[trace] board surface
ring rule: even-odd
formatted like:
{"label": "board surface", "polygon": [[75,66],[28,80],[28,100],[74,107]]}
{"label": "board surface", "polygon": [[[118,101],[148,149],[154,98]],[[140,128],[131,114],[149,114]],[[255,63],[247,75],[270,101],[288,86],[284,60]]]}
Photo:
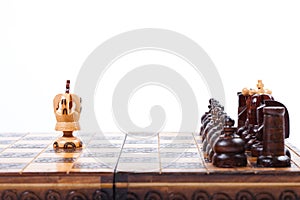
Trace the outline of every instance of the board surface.
{"label": "board surface", "polygon": [[255,158],[248,157],[248,167],[226,169],[214,167],[211,163],[206,163],[203,158],[201,147],[200,136],[190,133],[172,133],[148,134],[136,133],[132,134],[112,133],[77,133],[78,137],[83,141],[84,147],[77,151],[54,150],[52,146],[54,140],[62,134],[55,133],[0,133],[0,194],[2,198],[6,195],[11,195],[17,199],[30,196],[35,196],[39,199],[50,199],[51,195],[57,195],[62,199],[70,199],[81,195],[82,199],[92,199],[100,196],[104,199],[126,199],[132,196],[138,199],[146,199],[146,196],[153,195],[160,199],[182,196],[186,199],[191,199],[199,193],[212,199],[223,195],[233,200],[244,191],[253,199],[258,199],[257,195],[268,195],[276,199],[288,194],[298,198],[300,193],[300,159],[298,149],[291,144],[285,145],[292,153],[292,166],[288,168],[259,168],[255,166]]}

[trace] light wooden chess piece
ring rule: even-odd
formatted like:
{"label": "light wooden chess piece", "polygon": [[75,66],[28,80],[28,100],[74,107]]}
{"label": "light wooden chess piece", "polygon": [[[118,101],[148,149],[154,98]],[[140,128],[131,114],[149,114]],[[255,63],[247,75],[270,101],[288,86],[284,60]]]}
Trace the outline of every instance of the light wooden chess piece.
{"label": "light wooden chess piece", "polygon": [[59,138],[54,142],[53,147],[56,148],[62,148],[67,149],[71,148],[73,149],[82,147],[82,141],[78,138],[73,136],[73,131],[81,130],[80,129],[79,121],[81,109],[81,98],[74,94],[70,94],[70,80],[67,80],[66,85],[66,89],[65,94],[60,94],[56,95],[53,101],[53,106],[55,115],[57,121],[55,129],[57,131],[63,131],[63,136]]}

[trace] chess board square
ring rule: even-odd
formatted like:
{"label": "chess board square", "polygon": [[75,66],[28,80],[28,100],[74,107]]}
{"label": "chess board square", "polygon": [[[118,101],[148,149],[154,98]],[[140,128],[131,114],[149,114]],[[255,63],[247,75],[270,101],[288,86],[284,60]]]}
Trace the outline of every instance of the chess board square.
{"label": "chess board square", "polygon": [[102,172],[100,173],[107,172],[113,173],[114,172],[115,164],[111,163],[107,163],[91,162],[79,162],[74,164],[72,170],[71,168],[70,172]]}
{"label": "chess board square", "polygon": [[9,148],[5,149],[1,154],[4,153],[17,153],[15,154],[24,153],[35,153],[37,154],[41,152],[42,151],[41,149],[31,148]]}
{"label": "chess board square", "polygon": [[39,153],[35,152],[9,152],[5,151],[0,154],[0,158],[2,158],[1,161],[4,158],[33,158]]}
{"label": "chess board square", "polygon": [[113,140],[124,140],[124,139],[126,135],[125,133],[115,132],[97,132],[93,135],[93,139],[109,139],[109,138]]}
{"label": "chess board square", "polygon": [[145,139],[149,139],[153,138],[158,137],[158,134],[153,132],[130,132],[126,134],[128,140],[129,139],[133,139],[133,138],[137,139],[141,139],[141,138]]}
{"label": "chess board square", "polygon": [[93,162],[108,163],[117,163],[118,159],[118,157],[82,157],[78,158],[77,162]]}
{"label": "chess board square", "polygon": [[157,140],[152,140],[154,139],[150,140],[147,140],[138,139],[134,140],[126,140],[125,144],[127,145],[128,144],[145,144],[149,145],[147,144],[152,144],[153,146],[157,146]]}
{"label": "chess board square", "polygon": [[192,139],[190,140],[160,140],[160,144],[162,145],[169,144],[189,144],[193,145],[197,143],[194,142],[196,141]]}
{"label": "chess board square", "polygon": [[100,158],[104,157],[102,158],[113,157],[118,157],[120,153],[118,152],[86,152],[82,154],[81,153],[81,157],[89,157]]}
{"label": "chess board square", "polygon": [[89,143],[88,148],[121,148],[122,144],[118,144],[106,143],[100,143],[96,141],[92,141],[94,142]]}
{"label": "chess board square", "polygon": [[68,173],[70,170],[73,164],[74,163],[51,163],[45,162],[47,163],[31,163],[22,171],[26,173],[27,172],[61,172]]}
{"label": "chess board square", "polygon": [[95,135],[93,138],[93,140],[106,140],[113,141],[120,140],[124,141],[125,136],[124,134],[120,135],[116,134],[109,135],[105,134],[107,135]]}
{"label": "chess board square", "polygon": [[9,147],[11,145],[9,144],[1,144],[0,147],[0,149],[4,149]]}
{"label": "chess board square", "polygon": [[80,163],[79,162],[83,163],[87,163],[98,162],[97,159],[98,158],[88,157],[79,157],[76,161],[76,163]]}
{"label": "chess board square", "polygon": [[196,148],[196,145],[192,143],[163,143],[165,144],[160,144],[160,148],[173,148],[171,149],[178,148],[186,149],[191,148]]}
{"label": "chess board square", "polygon": [[175,161],[177,162],[163,163],[161,165],[162,169],[167,169],[165,168],[174,169],[196,169],[205,167],[200,163],[202,162],[179,162]]}
{"label": "chess board square", "polygon": [[116,171],[119,172],[135,172],[133,173],[155,172],[159,173],[160,171],[160,169],[159,162],[156,162],[152,163],[134,163],[134,165],[131,163],[118,163]]}
{"label": "chess board square", "polygon": [[112,170],[114,169],[114,165],[102,163],[100,162],[78,162],[73,165],[73,169],[108,169]]}
{"label": "chess board square", "polygon": [[57,157],[39,157],[35,159],[34,162],[37,163],[73,163],[76,159],[76,158]]}
{"label": "chess board square", "polygon": [[95,140],[93,139],[89,144],[88,146],[90,147],[96,144],[105,145],[105,144],[109,144],[118,146],[122,146],[123,144],[123,140]]}
{"label": "chess board square", "polygon": [[122,153],[154,153],[158,152],[158,148],[148,147],[144,148],[124,148],[122,149]]}
{"label": "chess board square", "polygon": [[50,145],[48,144],[52,143],[47,140],[24,140],[24,138],[21,139],[23,140],[20,140],[14,143],[15,145],[22,144],[32,144],[30,145],[34,146],[38,144],[43,144]]}
{"label": "chess board square", "polygon": [[179,151],[181,152],[161,152],[160,155],[161,158],[199,158],[200,156],[198,152],[185,152]]}
{"label": "chess board square", "polygon": [[0,138],[11,138],[12,137],[16,138],[20,138],[28,134],[29,133],[0,133]]}
{"label": "chess board square", "polygon": [[51,141],[55,139],[57,137],[50,136],[46,136],[42,137],[40,136],[31,135],[27,136],[21,139],[24,141],[28,140],[29,141],[35,141],[46,140],[49,144],[49,141]]}
{"label": "chess board square", "polygon": [[162,140],[194,140],[194,139],[193,135],[183,135],[177,134],[179,135],[167,136],[160,136],[159,139]]}
{"label": "chess board square", "polygon": [[120,153],[121,149],[122,148],[90,148],[89,146],[87,147],[86,148],[82,150],[82,154],[89,153],[99,153],[103,152],[103,153],[107,152],[111,152]]}
{"label": "chess board square", "polygon": [[28,163],[32,161],[33,159],[34,158],[30,158],[16,157],[18,158],[14,157],[16,158],[1,158],[1,163],[12,163],[10,164],[19,163]]}
{"label": "chess board square", "polygon": [[15,140],[0,140],[0,145],[7,145],[12,144],[17,141]]}
{"label": "chess board square", "polygon": [[99,163],[112,167],[110,168],[114,168],[116,166],[118,158],[113,159],[111,158],[107,158],[107,160],[103,160],[100,158],[88,158],[84,157],[86,158],[80,158],[76,160],[76,164],[79,163]]}
{"label": "chess board square", "polygon": [[27,164],[25,163],[20,163],[14,162],[16,163],[0,163],[0,172],[18,172],[22,170]]}
{"label": "chess board square", "polygon": [[65,153],[44,153],[44,152],[40,154],[39,157],[48,158],[74,158],[74,159],[80,156],[80,153],[72,153],[74,152],[67,153],[63,152]]}
{"label": "chess board square", "polygon": [[22,143],[15,144],[17,143],[13,144],[13,145],[9,147],[12,148],[41,148],[39,149],[44,148],[45,148],[49,145],[47,144],[35,144],[35,145],[28,143],[30,144],[24,143],[26,144]]}
{"label": "chess board square", "polygon": [[2,137],[4,138],[0,138],[1,143],[3,140],[4,142],[7,141],[11,141],[15,142],[21,139],[20,137]]}
{"label": "chess board square", "polygon": [[76,150],[72,149],[54,149],[52,145],[51,145],[46,149],[45,149],[44,153],[57,154],[61,154],[63,155],[67,153],[81,153],[82,149],[74,149]]}
{"label": "chess board square", "polygon": [[132,165],[133,169],[135,167],[134,164],[137,163],[144,163],[144,164],[159,162],[158,158],[156,157],[120,157],[119,162],[120,163],[135,163],[133,164]]}
{"label": "chess board square", "polygon": [[175,162],[176,160],[176,163],[202,163],[201,159],[199,158],[201,157],[195,158],[189,158],[179,157],[177,158],[166,158],[160,159],[163,161],[161,162],[168,163]]}
{"label": "chess board square", "polygon": [[73,132],[73,135],[76,137],[83,138],[87,139],[94,138],[96,133],[94,132],[88,132],[76,131],[78,132]]}
{"label": "chess board square", "polygon": [[151,157],[158,158],[158,154],[159,156],[158,152],[142,153],[126,153],[122,152],[121,157],[135,157],[139,158],[146,157]]}

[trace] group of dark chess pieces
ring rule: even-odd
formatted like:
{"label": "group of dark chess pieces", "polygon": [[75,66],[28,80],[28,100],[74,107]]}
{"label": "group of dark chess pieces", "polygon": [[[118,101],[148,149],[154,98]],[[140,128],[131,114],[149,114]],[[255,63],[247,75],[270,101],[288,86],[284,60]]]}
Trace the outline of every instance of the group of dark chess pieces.
{"label": "group of dark chess pieces", "polygon": [[234,120],[229,117],[224,110],[224,108],[216,99],[209,99],[209,111],[204,114],[201,118],[201,127],[200,134],[202,137],[202,148],[205,160],[212,163],[216,167],[230,168],[237,167],[244,167],[248,165],[247,156],[257,157],[256,167],[291,167],[291,158],[290,153],[285,147],[284,139],[289,137],[289,116],[287,108],[281,103],[274,100],[270,90],[265,89],[261,80],[259,80],[257,86],[257,90],[244,88],[242,92],[238,92],[238,125],[234,128]]}

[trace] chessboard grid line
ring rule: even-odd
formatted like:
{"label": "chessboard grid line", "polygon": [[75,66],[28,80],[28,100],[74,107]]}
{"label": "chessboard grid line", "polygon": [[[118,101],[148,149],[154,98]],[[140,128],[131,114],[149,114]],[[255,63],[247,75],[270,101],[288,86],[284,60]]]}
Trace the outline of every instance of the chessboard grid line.
{"label": "chessboard grid line", "polygon": [[95,137],[96,133],[94,133],[89,139],[86,145],[84,145],[84,146],[81,150],[80,152],[79,150],[79,155],[77,157],[71,165],[69,169],[66,173],[66,174],[70,174],[70,173],[72,170],[75,164],[77,163],[78,159],[80,159],[81,155],[83,154],[83,150],[86,150],[88,145],[89,145],[93,138]]}
{"label": "chessboard grid line", "polygon": [[7,146],[8,147],[3,148],[0,152],[1,153],[6,150],[10,148],[16,143],[31,133],[29,132],[26,133],[22,136],[16,140],[12,143]]}
{"label": "chessboard grid line", "polygon": [[34,160],[38,158],[40,155],[46,151],[46,149],[48,149],[51,144],[52,146],[52,143],[49,144],[41,151],[34,157],[33,158],[30,162],[25,165],[25,167],[23,167],[23,169],[18,173],[22,174],[26,169],[26,168],[30,166],[30,164],[32,164]]}
{"label": "chessboard grid line", "polygon": [[122,152],[127,138],[127,134],[125,134],[125,135],[122,146],[121,147],[120,152],[118,156],[118,159],[117,159],[115,167],[113,171],[113,187],[112,185],[113,193],[113,199],[116,199],[116,192],[117,188],[116,187],[116,183],[118,182],[117,177],[117,169],[119,161],[121,157]]}
{"label": "chessboard grid line", "polygon": [[115,183],[115,177],[116,179],[115,175],[117,172],[118,167],[121,156],[125,145],[128,134],[125,134],[125,135],[122,146],[121,145],[119,156],[118,154],[118,159],[117,159],[113,172],[114,170],[114,185]]}
{"label": "chessboard grid line", "polygon": [[209,174],[209,170],[204,159],[203,154],[201,151],[200,145],[198,143],[196,138],[195,133],[192,133],[193,138],[197,147],[198,152],[200,156],[200,161],[201,159],[202,164],[205,168],[207,174]]}
{"label": "chessboard grid line", "polygon": [[159,167],[159,174],[162,174],[162,167],[161,152],[160,145],[160,141],[161,137],[160,139],[160,133],[157,134],[158,140],[158,153]]}

